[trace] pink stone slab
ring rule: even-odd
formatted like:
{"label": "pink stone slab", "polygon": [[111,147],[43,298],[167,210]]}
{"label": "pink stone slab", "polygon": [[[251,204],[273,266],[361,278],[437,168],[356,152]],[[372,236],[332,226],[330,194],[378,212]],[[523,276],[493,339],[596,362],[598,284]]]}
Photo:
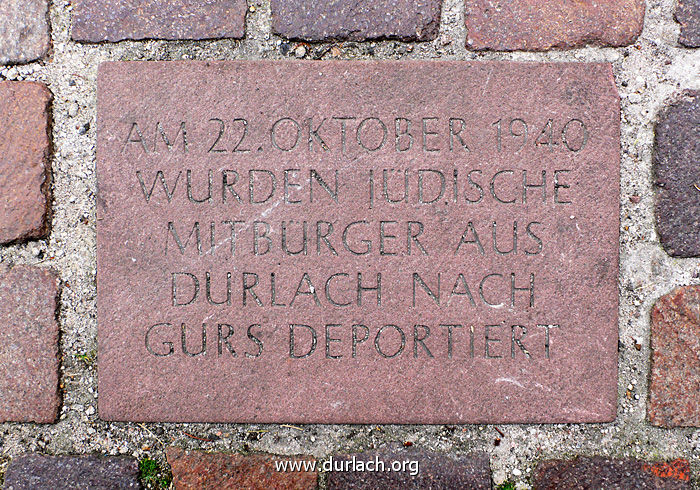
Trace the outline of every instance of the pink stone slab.
{"label": "pink stone slab", "polygon": [[[98,224],[99,412],[106,420],[331,423],[402,423],[605,422],[616,415],[617,371],[619,187],[619,101],[610,64],[477,62],[226,62],[111,62],[100,65],[98,80]],[[401,200],[405,178],[408,182],[408,201]],[[376,284],[381,273],[381,305],[375,289]],[[513,248],[514,222],[517,226],[517,250]],[[307,228],[305,253],[302,238],[303,222]]]}

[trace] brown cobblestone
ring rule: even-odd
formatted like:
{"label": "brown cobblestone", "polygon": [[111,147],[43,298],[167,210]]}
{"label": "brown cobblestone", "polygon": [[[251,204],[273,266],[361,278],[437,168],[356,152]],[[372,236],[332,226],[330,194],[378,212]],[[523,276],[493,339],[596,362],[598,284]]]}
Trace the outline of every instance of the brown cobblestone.
{"label": "brown cobblestone", "polygon": [[42,238],[48,230],[48,210],[51,201],[48,196],[50,183],[48,158],[50,150],[49,128],[48,124],[51,95],[47,87],[41,83],[31,82],[0,82],[0,126],[4,129],[0,141],[0,191],[2,195],[0,202],[0,244],[21,240]]}
{"label": "brown cobblestone", "polygon": [[26,454],[12,460],[5,474],[4,489],[11,490],[122,490],[141,488],[138,479],[138,467],[136,459],[125,457],[73,456],[50,456],[39,454]]}
{"label": "brown cobblestone", "polygon": [[507,2],[495,2],[491,0],[466,0],[467,47],[474,50],[511,51],[515,50],[540,51],[556,48],[573,48],[591,44],[603,46],[625,46],[633,43],[641,33],[645,12],[645,0],[610,0],[565,2],[546,0],[514,0]]}
{"label": "brown cobblestone", "polygon": [[700,91],[686,91],[680,99],[662,111],[656,126],[655,143],[653,161],[657,193],[656,206],[656,220],[662,246],[670,255],[680,257],[700,257],[700,200],[700,169],[697,158],[700,153]]}
{"label": "brown cobblestone", "polygon": [[240,38],[244,36],[247,5],[245,0],[211,0],[204,2],[200,0],[99,0],[74,0],[74,8],[72,34],[74,40],[91,42],[151,39],[185,40],[190,39]]}
{"label": "brown cobblestone", "polygon": [[676,20],[681,24],[681,29],[679,41],[683,46],[695,48],[700,47],[700,0],[679,0],[675,16]]}
{"label": "brown cobblestone", "polygon": [[425,41],[435,39],[439,28],[442,0],[323,0],[311,2],[303,0],[271,0],[273,31],[284,37],[311,41],[338,40],[398,39],[406,41]]}
{"label": "brown cobblestone", "polygon": [[265,489],[292,490],[313,489],[317,487],[318,474],[314,472],[290,472],[276,471],[275,460],[303,460],[310,461],[314,458],[292,457],[282,457],[263,454],[246,455],[222,453],[209,453],[202,451],[188,451],[172,447],[166,449],[167,460],[172,469],[174,486],[179,490],[192,490],[204,488],[229,489]]}
{"label": "brown cobblestone", "polygon": [[58,387],[58,343],[59,331],[55,316],[57,301],[57,279],[53,273],[36,267],[19,265],[0,276],[0,354],[0,421],[33,422],[49,423],[56,420],[60,402]]}
{"label": "brown cobblestone", "polygon": [[[328,490],[355,489],[364,489],[368,490],[389,488],[424,489],[438,489],[467,488],[472,490],[491,489],[491,476],[488,454],[481,453],[464,456],[451,456],[440,453],[417,449],[404,450],[389,448],[361,453],[333,456],[334,464],[344,465],[354,463],[356,469],[358,461],[375,463],[375,459],[383,462],[385,471],[333,471],[329,473]],[[392,470],[391,464],[401,464],[399,471]],[[419,470],[416,474],[413,469]],[[417,465],[412,466],[416,461]]]}
{"label": "brown cobblestone", "polygon": [[536,468],[533,480],[533,488],[537,490],[619,489],[646,489],[663,490],[690,489],[690,467],[687,460],[679,459],[668,462],[651,463],[635,460],[621,460],[598,457],[579,457],[572,460],[551,460],[540,463]]}
{"label": "brown cobblestone", "polygon": [[652,424],[666,427],[681,426],[700,426],[700,286],[686,286],[678,289],[658,300],[652,310],[651,319],[651,378],[649,390],[650,395],[648,410],[649,419]]}
{"label": "brown cobblestone", "polygon": [[47,0],[1,0],[0,5],[0,64],[15,63],[25,63],[45,57],[50,45],[48,18],[48,5]]}

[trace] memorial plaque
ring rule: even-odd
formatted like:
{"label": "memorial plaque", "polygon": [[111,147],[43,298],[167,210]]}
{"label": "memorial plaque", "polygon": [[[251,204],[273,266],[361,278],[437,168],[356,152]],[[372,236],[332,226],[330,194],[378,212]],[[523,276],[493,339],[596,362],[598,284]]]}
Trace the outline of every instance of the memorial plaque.
{"label": "memorial plaque", "polygon": [[617,380],[619,185],[619,101],[610,64],[478,62],[345,62],[112,62],[101,64],[98,79],[98,320],[100,416],[106,420],[331,423],[404,423],[603,422],[615,419]]}

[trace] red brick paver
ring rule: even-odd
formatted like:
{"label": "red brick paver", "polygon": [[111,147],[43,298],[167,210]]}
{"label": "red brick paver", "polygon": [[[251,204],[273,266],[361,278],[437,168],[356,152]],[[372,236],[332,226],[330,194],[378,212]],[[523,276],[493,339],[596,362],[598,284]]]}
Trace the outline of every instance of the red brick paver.
{"label": "red brick paver", "polygon": [[466,0],[467,47],[476,50],[494,50],[509,51],[518,50],[539,51],[554,48],[570,48],[593,44],[603,46],[622,46],[632,44],[641,33],[645,12],[645,0],[587,0],[577,1],[521,0],[500,1],[488,0]]}
{"label": "red brick paver", "polygon": [[55,422],[60,404],[58,388],[58,344],[59,330],[55,316],[57,304],[57,277],[49,271],[30,266],[19,265],[0,276],[0,421],[35,422]]}
{"label": "red brick paver", "polygon": [[141,488],[138,478],[138,465],[135,459],[127,457],[116,457],[112,456],[102,457],[93,455],[79,456],[53,456],[38,454],[26,454],[13,459],[6,471],[4,479],[4,488],[10,490],[124,490]]}
{"label": "red brick paver", "polygon": [[488,454],[481,453],[464,456],[454,456],[419,449],[409,450],[383,449],[360,453],[334,456],[328,482],[328,490],[342,490],[346,489],[367,490],[392,488],[429,489],[454,489],[491,490],[491,474]]}
{"label": "red brick paver", "polygon": [[422,41],[435,39],[439,26],[442,0],[319,0],[315,1],[297,0],[271,0],[273,30],[278,34],[288,38],[314,41],[331,40],[362,40],[383,38],[400,39],[406,41]]}
{"label": "red brick paver", "polygon": [[649,393],[648,417],[652,424],[666,427],[683,426],[700,426],[700,286],[686,286],[678,289],[658,300],[652,310],[651,319],[651,373]]}
{"label": "red brick paver", "polygon": [[247,455],[223,453],[209,453],[201,451],[187,451],[172,447],[166,450],[167,459],[172,469],[174,486],[179,490],[195,490],[205,488],[214,488],[224,490],[245,489],[266,489],[291,490],[316,489],[318,477],[317,472],[294,471],[276,471],[275,461],[286,460],[301,460],[312,461],[314,458],[287,457],[259,454]]}
{"label": "red brick paver", "polygon": [[41,83],[31,82],[0,82],[0,125],[3,129],[0,141],[0,226],[0,244],[21,240],[44,237],[48,228],[48,221],[50,178],[49,155],[50,151],[49,120],[49,106],[51,95],[47,87]]}
{"label": "red brick paver", "polygon": [[150,39],[167,39],[171,40],[190,39],[242,38],[244,34],[247,5],[245,0],[98,0],[74,0],[72,35],[73,40],[90,42]]}
{"label": "red brick paver", "polygon": [[679,459],[668,462],[653,463],[634,460],[621,460],[598,457],[579,457],[572,460],[551,460],[540,463],[534,472],[533,485],[534,490],[569,490],[592,489],[623,489],[678,490],[689,489],[690,469],[689,462],[683,459]]}
{"label": "red brick paver", "polygon": [[656,203],[656,220],[662,246],[671,256],[686,257],[695,257],[700,256],[700,194],[700,167],[698,163],[700,148],[700,91],[685,91],[679,99],[663,110],[656,125],[655,144],[653,160],[657,196]]}

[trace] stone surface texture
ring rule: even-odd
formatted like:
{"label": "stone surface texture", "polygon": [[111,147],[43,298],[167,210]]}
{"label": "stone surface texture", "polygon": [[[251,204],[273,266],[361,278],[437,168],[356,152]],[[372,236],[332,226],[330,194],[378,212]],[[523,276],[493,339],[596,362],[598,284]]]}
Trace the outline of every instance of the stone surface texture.
{"label": "stone surface texture", "polygon": [[[367,490],[391,488],[414,489],[454,489],[491,490],[492,482],[488,455],[479,453],[465,456],[452,456],[420,449],[406,450],[388,448],[360,453],[333,456],[333,465],[354,465],[357,469],[357,462],[382,461],[384,465],[384,471],[333,471],[329,473],[327,486],[328,490],[358,489]],[[397,466],[392,470],[392,463]]]}
{"label": "stone surface texture", "polygon": [[0,383],[0,421],[33,422],[49,423],[55,421],[60,404],[58,385],[58,349],[59,329],[55,318],[57,302],[57,277],[49,271],[29,266],[18,265],[0,276]]}
{"label": "stone surface texture", "polygon": [[128,457],[102,457],[90,455],[86,456],[51,456],[39,454],[26,454],[13,459],[5,472],[4,485],[4,490],[116,490],[141,489],[138,477],[138,465],[135,459]]}
{"label": "stone surface texture", "polygon": [[2,192],[0,203],[0,244],[44,237],[48,229],[48,217],[50,206],[50,166],[49,162],[50,148],[49,107],[51,95],[45,84],[34,82],[0,82],[0,124],[3,129],[0,141],[0,188]]}
{"label": "stone surface texture", "polygon": [[700,427],[700,286],[686,286],[678,289],[658,300],[652,309],[651,320],[651,371],[648,412],[649,419],[652,424],[666,427],[681,426],[691,426]]}
{"label": "stone surface texture", "polygon": [[48,18],[48,0],[1,0],[0,5],[0,64],[17,63],[27,63],[41,58],[45,56],[50,46],[50,42]]}
{"label": "stone surface texture", "polygon": [[439,29],[442,0],[322,0],[310,2],[303,0],[271,0],[272,26],[275,33],[287,38],[312,41],[345,40],[390,39],[425,41],[435,39]]}
{"label": "stone surface texture", "polygon": [[700,47],[700,0],[679,0],[675,16],[676,20],[681,24],[681,29],[679,41],[683,46],[694,48]]}
{"label": "stone surface texture", "polygon": [[662,245],[668,254],[677,257],[700,257],[700,167],[697,162],[700,152],[700,91],[685,91],[679,99],[661,112],[656,126],[655,145],[653,161],[657,193],[656,200],[656,213],[657,227]]}
{"label": "stone surface texture", "polygon": [[[655,226],[652,163],[654,133],[653,122],[660,110],[675,99],[684,88],[700,90],[700,50],[683,48],[678,42],[680,26],[673,18],[679,0],[649,0],[643,33],[633,47],[597,48],[539,52],[474,52],[466,49],[465,0],[444,0],[439,35],[435,42],[399,42],[295,43],[272,35],[269,1],[249,1],[245,40],[78,43],[69,38],[75,0],[51,1],[51,29],[55,48],[39,63],[0,67],[3,78],[44,81],[53,93],[52,219],[50,239],[0,247],[1,263],[38,263],[57,271],[71,289],[62,294],[60,317],[65,412],[59,424],[2,424],[1,472],[8,459],[30,450],[58,454],[93,453],[127,454],[164,460],[164,449],[154,437],[186,448],[239,452],[261,452],[281,455],[312,454],[321,460],[335,453],[351,453],[385,445],[393,441],[412,441],[414,445],[452,454],[481,449],[490,454],[495,487],[510,480],[519,488],[530,488],[533,471],[539,460],[587,454],[633,455],[641,460],[668,460],[685,456],[691,463],[693,484],[700,489],[700,429],[655,427],[647,421],[649,363],[650,310],[656,300],[679,286],[700,283],[696,277],[700,260],[672,258],[661,248]],[[304,430],[283,426],[151,423],[147,424],[100,421],[97,412],[99,366],[89,358],[97,351],[96,208],[95,146],[97,139],[96,109],[97,65],[102,61],[206,59],[275,60],[283,64],[302,54],[304,59],[381,60],[471,61],[480,59],[535,61],[611,62],[622,103],[621,154],[622,160],[620,250],[620,335],[618,413],[614,422],[607,424],[460,425],[456,426],[414,425],[368,426],[315,424],[299,426]],[[239,161],[228,153],[222,158],[236,170]],[[449,290],[453,285],[443,276],[443,288]],[[205,440],[183,436],[184,431]],[[510,140],[509,128],[502,127]],[[323,354],[322,342],[316,352]]]}
{"label": "stone surface texture", "polygon": [[687,460],[679,459],[667,462],[650,463],[636,460],[624,460],[610,459],[597,457],[579,457],[572,460],[551,460],[540,463],[534,473],[533,488],[537,490],[617,489],[636,489],[673,490],[690,489],[690,466]]}
{"label": "stone surface texture", "polygon": [[512,51],[516,50],[541,51],[556,48],[573,48],[592,44],[602,46],[623,46],[633,44],[642,31],[645,12],[645,0],[584,0],[572,1],[526,0],[498,1],[488,0],[466,0],[467,48],[475,50]]}
{"label": "stone surface texture", "polygon": [[78,41],[93,42],[150,39],[165,39],[172,40],[195,39],[241,38],[245,35],[246,0],[75,0],[74,5],[72,38]]}
{"label": "stone surface texture", "polygon": [[[609,64],[554,64],[481,62],[234,62],[104,63],[98,74],[98,338],[100,415],[108,420],[366,423],[601,422],[615,418],[617,389],[619,148],[619,100]],[[303,221],[308,225],[306,255],[301,251]],[[469,184],[467,168],[483,190]],[[381,294],[365,288],[376,286],[381,273]],[[328,188],[309,177],[314,170]],[[439,174],[446,178],[441,199]],[[278,184],[270,196],[272,175]],[[409,197],[401,189],[409,179]],[[496,121],[503,120],[499,141]],[[398,116],[400,137],[394,136]]]}
{"label": "stone surface texture", "polygon": [[302,471],[277,471],[275,461],[285,460],[290,461],[314,461],[313,457],[289,457],[260,454],[247,455],[223,453],[209,453],[202,451],[188,451],[178,448],[171,447],[166,449],[167,460],[172,470],[174,487],[179,490],[194,490],[206,488],[214,488],[224,490],[245,489],[312,490],[317,489],[318,473]]}

